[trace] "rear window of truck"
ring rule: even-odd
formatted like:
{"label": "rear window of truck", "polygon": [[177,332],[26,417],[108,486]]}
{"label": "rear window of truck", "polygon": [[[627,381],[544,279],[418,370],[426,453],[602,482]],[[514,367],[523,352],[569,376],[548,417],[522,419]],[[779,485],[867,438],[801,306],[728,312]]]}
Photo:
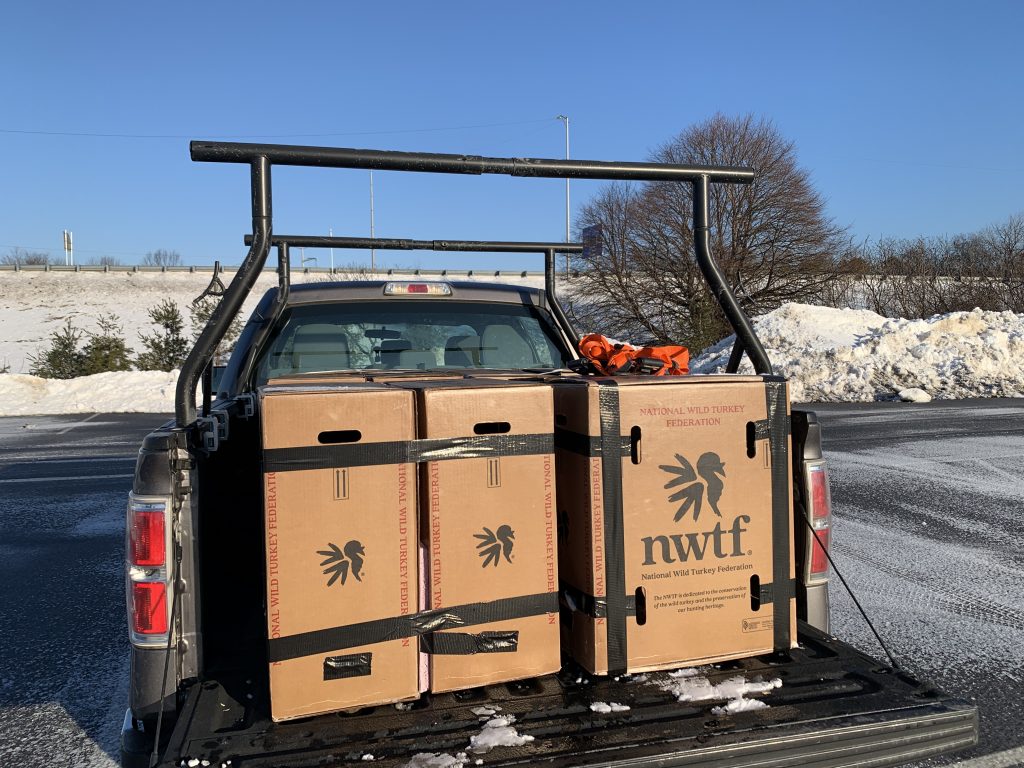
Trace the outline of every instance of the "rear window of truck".
{"label": "rear window of truck", "polygon": [[406,301],[366,301],[337,304],[302,305],[291,308],[265,348],[257,365],[258,384],[285,375],[323,371],[484,369],[503,370],[563,368],[570,359],[557,340],[549,317],[533,306],[419,299]]}

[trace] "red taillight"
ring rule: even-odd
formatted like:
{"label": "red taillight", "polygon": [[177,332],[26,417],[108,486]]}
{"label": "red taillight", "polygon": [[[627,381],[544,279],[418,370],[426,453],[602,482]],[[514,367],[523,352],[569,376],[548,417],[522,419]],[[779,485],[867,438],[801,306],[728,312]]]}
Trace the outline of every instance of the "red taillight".
{"label": "red taillight", "polygon": [[831,504],[829,484],[825,468],[821,465],[812,467],[809,472],[811,488],[810,487],[812,521],[816,521],[829,518],[831,513]]}
{"label": "red taillight", "polygon": [[815,530],[816,541],[811,542],[812,551],[811,564],[810,570],[812,575],[819,575],[827,573],[829,566],[828,559],[826,553],[830,540],[830,530],[826,528],[827,529]]}
{"label": "red taillight", "polygon": [[169,554],[170,534],[174,527],[171,516],[172,498],[163,496],[136,495],[132,492],[128,499],[126,529],[126,593],[131,641],[136,645],[149,646],[164,643],[169,629],[168,600],[173,593],[172,575],[169,571],[170,559]]}
{"label": "red taillight", "polygon": [[408,293],[417,293],[424,294],[428,292],[428,286],[425,284],[410,284],[408,287]]}
{"label": "red taillight", "polygon": [[164,566],[166,559],[165,518],[165,511],[162,506],[158,509],[133,509],[132,514],[130,534],[130,563],[135,566],[146,567],[155,567]]}
{"label": "red taillight", "polygon": [[809,568],[809,577],[816,580],[827,577],[829,566],[827,551],[830,543],[831,509],[830,490],[825,461],[815,461],[806,463],[807,512],[813,533],[808,542]]}
{"label": "red taillight", "polygon": [[141,635],[159,635],[166,634],[168,627],[166,591],[166,584],[162,582],[135,582],[131,583],[132,599],[132,619],[134,631]]}

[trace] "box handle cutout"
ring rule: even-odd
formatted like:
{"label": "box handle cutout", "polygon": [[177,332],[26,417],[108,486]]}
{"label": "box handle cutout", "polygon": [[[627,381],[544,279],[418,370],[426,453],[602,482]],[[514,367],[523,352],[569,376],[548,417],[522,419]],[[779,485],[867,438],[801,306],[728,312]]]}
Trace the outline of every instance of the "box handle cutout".
{"label": "box handle cutout", "polygon": [[642,431],[640,426],[633,426],[630,431],[630,448],[631,462],[635,465],[640,464],[642,459],[641,448],[641,443]]}
{"label": "box handle cutout", "polygon": [[748,421],[746,425],[746,455],[750,458],[754,458],[756,454],[756,442],[755,438],[756,434],[756,428],[753,421]]}
{"label": "box handle cutout", "polygon": [[568,422],[568,417],[564,414],[559,413],[555,415],[555,422],[557,426],[566,426]]}
{"label": "box handle cutout", "polygon": [[474,425],[473,432],[478,435],[495,434],[505,434],[510,432],[511,426],[509,422],[482,422]]}
{"label": "box handle cutout", "polygon": [[750,594],[751,610],[756,612],[760,610],[761,604],[761,589],[759,576],[755,574],[750,577]]}
{"label": "box handle cutout", "polygon": [[335,431],[328,431],[320,432],[318,436],[318,441],[322,444],[341,444],[358,442],[362,436],[360,430],[339,430]]}
{"label": "box handle cutout", "polygon": [[636,621],[639,626],[645,625],[647,621],[646,604],[646,592],[644,587],[638,587],[635,591],[635,615]]}

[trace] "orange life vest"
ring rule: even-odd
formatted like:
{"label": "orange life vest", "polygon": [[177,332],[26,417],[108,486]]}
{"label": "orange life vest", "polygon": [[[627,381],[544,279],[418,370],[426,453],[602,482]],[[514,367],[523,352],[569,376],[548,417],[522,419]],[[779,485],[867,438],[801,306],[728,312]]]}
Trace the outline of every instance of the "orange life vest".
{"label": "orange life vest", "polygon": [[606,375],[613,375],[623,373],[642,373],[654,375],[684,375],[689,373],[688,364],[689,356],[687,347],[673,345],[637,348],[626,343],[615,343],[601,334],[589,334],[582,338],[579,346],[581,354],[591,362],[599,373]]}

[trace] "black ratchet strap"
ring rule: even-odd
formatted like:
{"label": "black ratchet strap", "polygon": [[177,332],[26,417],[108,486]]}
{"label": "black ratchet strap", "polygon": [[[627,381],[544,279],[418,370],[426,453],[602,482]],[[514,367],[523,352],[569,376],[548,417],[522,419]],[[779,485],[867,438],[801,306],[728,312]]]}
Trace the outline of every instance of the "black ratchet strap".
{"label": "black ratchet strap", "polygon": [[[595,596],[578,589],[565,582],[561,582],[560,588],[563,601],[570,610],[588,615],[592,618],[608,618],[608,605],[607,598],[602,596]],[[625,612],[627,616],[636,616],[636,596],[628,593],[625,597]]]}
{"label": "black ratchet strap", "polygon": [[270,639],[268,643],[268,661],[273,663],[350,648],[365,646],[410,637],[427,635],[439,631],[559,612],[559,601],[557,592],[552,592],[508,598],[424,611],[419,613],[374,620],[312,631]]}
{"label": "black ratchet strap", "polygon": [[789,444],[790,422],[787,411],[787,386],[784,378],[773,376],[764,376],[765,386],[767,419],[755,422],[755,439],[768,439],[771,464],[773,561],[773,583],[770,592],[773,614],[774,637],[773,645],[776,650],[789,650],[792,640],[790,629],[792,605],[791,601],[795,593],[794,580],[790,577],[789,566],[791,555],[790,526],[792,513],[789,494],[790,482]]}
{"label": "black ratchet strap", "polygon": [[624,528],[622,498],[622,452],[623,440],[621,435],[619,393],[614,379],[598,379],[599,410],[601,434],[600,441],[604,514],[605,558],[608,666],[611,675],[625,673],[627,666],[627,629]]}

